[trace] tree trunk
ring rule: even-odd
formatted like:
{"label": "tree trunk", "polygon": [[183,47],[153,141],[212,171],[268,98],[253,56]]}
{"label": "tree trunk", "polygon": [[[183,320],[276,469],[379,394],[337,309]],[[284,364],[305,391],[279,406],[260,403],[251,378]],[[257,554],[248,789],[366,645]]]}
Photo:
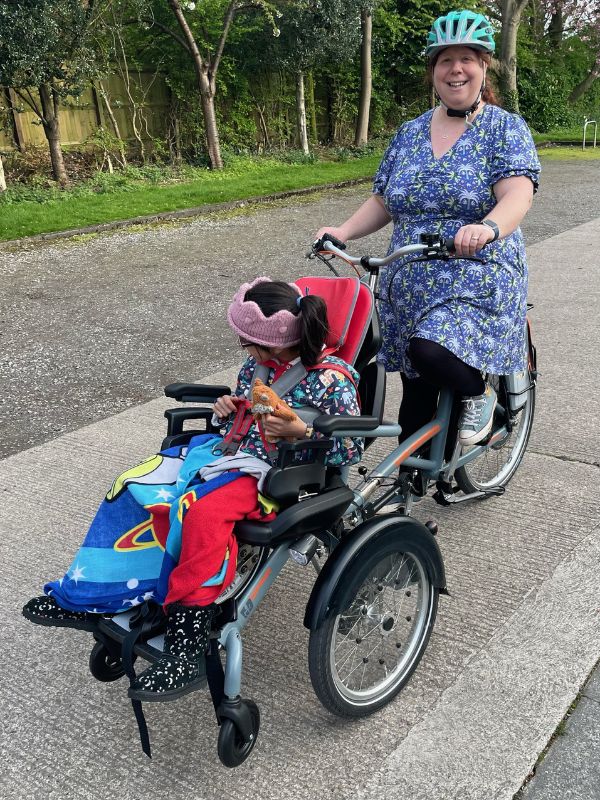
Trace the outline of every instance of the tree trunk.
{"label": "tree trunk", "polygon": [[106,91],[100,81],[97,90],[103,101],[115,135],[119,142],[118,144],[121,158],[123,168],[127,166],[127,161],[124,144],[117,121],[115,116]]}
{"label": "tree trunk", "polygon": [[[178,0],[168,0],[169,5],[173,11],[183,33],[195,68],[198,86],[201,97],[201,105],[203,113],[208,154],[212,169],[222,169],[223,165],[221,155],[214,103],[216,68],[218,64],[211,70],[211,65],[205,62],[200,53],[193,34],[186,20]],[[233,5],[231,5],[226,16],[223,33],[219,47],[222,51],[222,45],[232,18]]]}
{"label": "tree trunk", "polygon": [[361,30],[362,34],[361,51],[361,84],[358,115],[355,137],[355,146],[360,146],[367,143],[368,137],[369,120],[372,84],[371,56],[372,26],[372,12],[364,7],[361,11]]}
{"label": "tree trunk", "polygon": [[564,26],[562,3],[558,2],[556,5],[551,17],[548,29],[548,37],[554,51],[557,50],[560,46],[562,42]]}
{"label": "tree trunk", "polygon": [[498,74],[500,89],[504,106],[509,111],[518,113],[519,107],[516,74],[517,60],[516,56],[517,44],[517,35],[523,9],[527,5],[527,0],[502,0],[502,39],[501,48],[498,58]]}
{"label": "tree trunk", "polygon": [[0,154],[0,192],[2,192],[6,191],[7,187],[5,177],[3,165],[2,157]]}
{"label": "tree trunk", "polygon": [[309,117],[310,137],[314,144],[318,144],[318,133],[316,113],[316,108],[314,86],[314,76],[312,71],[307,73],[306,85],[307,93],[307,105]]}
{"label": "tree trunk", "polygon": [[220,149],[220,144],[214,104],[214,94],[205,85],[209,83],[207,75],[205,75],[201,85],[201,101],[204,121],[208,155],[212,169],[223,169],[223,164]]}
{"label": "tree trunk", "polygon": [[600,76],[600,55],[596,61],[596,62],[588,74],[572,91],[568,98],[568,102],[573,104],[588,91],[594,83]]}
{"label": "tree trunk", "polygon": [[304,74],[300,70],[296,75],[296,100],[297,122],[297,129],[299,145],[305,155],[309,155],[309,148],[307,132],[306,113],[304,91]]}
{"label": "tree trunk", "polygon": [[59,97],[48,84],[41,84],[39,88],[39,92],[42,109],[42,124],[48,142],[54,179],[63,187],[67,186],[69,182],[68,176],[65,168],[60,139],[59,112]]}

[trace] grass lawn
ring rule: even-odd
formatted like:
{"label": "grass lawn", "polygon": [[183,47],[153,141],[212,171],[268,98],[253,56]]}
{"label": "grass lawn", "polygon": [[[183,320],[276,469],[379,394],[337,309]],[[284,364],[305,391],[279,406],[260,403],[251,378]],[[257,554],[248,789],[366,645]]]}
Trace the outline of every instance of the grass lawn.
{"label": "grass lawn", "polygon": [[538,149],[538,154],[541,159],[548,160],[566,160],[570,159],[591,161],[589,160],[600,160],[600,144],[595,148],[588,145],[584,151],[579,143],[579,147],[558,146]]}
{"label": "grass lawn", "polygon": [[376,152],[363,157],[340,162],[296,163],[283,163],[272,160],[254,161],[240,160],[221,172],[196,170],[193,177],[177,182],[150,184],[143,180],[131,180],[120,186],[108,181],[101,187],[74,190],[70,192],[41,194],[36,200],[15,198],[6,202],[0,201],[0,240],[4,241],[42,233],[73,229],[101,223],[237,200],[354,179],[369,178],[374,174],[381,158],[381,152]]}
{"label": "grass lawn", "polygon": [[[273,159],[237,158],[222,172],[188,168],[179,174],[163,172],[98,174],[96,180],[63,192],[56,189],[36,189],[8,192],[0,198],[0,242],[37,234],[74,229],[96,224],[244,199],[355,179],[370,178],[376,170],[381,157],[380,150],[363,156],[342,161],[327,161],[303,163],[287,163]],[[557,146],[540,147],[538,153],[543,160],[575,159],[600,161],[600,147]]]}

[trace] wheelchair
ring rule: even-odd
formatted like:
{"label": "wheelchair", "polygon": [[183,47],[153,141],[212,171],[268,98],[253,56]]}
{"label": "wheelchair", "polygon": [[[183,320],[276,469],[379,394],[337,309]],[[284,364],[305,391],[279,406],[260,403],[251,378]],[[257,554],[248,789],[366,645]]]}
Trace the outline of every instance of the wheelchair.
{"label": "wheelchair", "polygon": [[[336,436],[365,437],[367,448],[379,435],[398,436],[398,425],[383,422],[386,373],[374,359],[380,345],[379,323],[372,290],[367,281],[355,277],[311,277],[296,281],[301,290],[322,296],[327,304],[330,329],[325,351],[352,363],[360,374],[359,390],[361,417],[317,415],[309,409],[296,409],[324,438],[279,443],[276,462],[267,475],[262,493],[277,502],[280,509],[272,522],[242,521],[234,528],[239,544],[235,578],[216,601],[218,609],[206,658],[206,678],[218,722],[218,756],[226,767],[236,767],[246,760],[257,742],[261,715],[255,702],[242,697],[243,632],[268,590],[289,560],[316,567],[316,579],[305,608],[304,623],[309,630],[308,667],[315,694],[327,710],[340,717],[360,717],[373,713],[392,700],[410,678],[426,649],[435,621],[440,593],[445,593],[445,573],[433,523],[423,524],[407,515],[391,514],[377,515],[365,491],[350,489],[344,470],[326,466],[326,454]],[[154,662],[162,653],[161,621],[144,605],[131,611],[100,619],[93,633],[96,642],[90,657],[90,673],[100,681],[112,681],[131,673],[136,657]],[[195,434],[211,432],[212,408],[185,405],[165,411],[168,432],[161,449],[184,444]],[[217,397],[231,393],[230,387],[177,383],[165,387],[165,395],[185,404],[212,404]],[[184,424],[191,419],[204,427],[184,431]],[[368,470],[358,467],[363,477]]]}

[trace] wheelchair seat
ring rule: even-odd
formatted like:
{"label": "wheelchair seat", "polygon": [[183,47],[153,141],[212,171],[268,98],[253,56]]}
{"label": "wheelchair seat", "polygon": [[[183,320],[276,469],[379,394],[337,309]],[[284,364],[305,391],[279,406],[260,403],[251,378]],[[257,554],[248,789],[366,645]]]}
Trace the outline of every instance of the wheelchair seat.
{"label": "wheelchair seat", "polygon": [[[273,546],[288,538],[292,538],[326,529],[340,518],[351,502],[353,494],[341,478],[339,470],[328,468],[325,462],[326,451],[331,448],[331,440],[319,439],[310,441],[312,457],[310,462],[296,460],[296,453],[307,448],[307,443],[280,443],[278,463],[266,475],[263,493],[278,503],[281,509],[272,523],[243,521],[236,524],[235,532],[240,542],[262,546]],[[358,392],[362,416],[376,418],[381,425],[384,410],[386,375],[383,365],[373,360],[380,347],[381,335],[373,294],[369,286],[357,277],[306,277],[295,281],[302,292],[322,296],[327,306],[329,329],[323,356],[334,355],[354,366],[359,374]],[[210,430],[211,409],[187,408],[168,409],[165,413],[168,421],[168,433],[162,447],[182,444],[193,435]],[[228,386],[211,387],[194,384],[177,383],[165,387],[165,394],[183,402],[212,402],[216,397],[231,392]],[[182,431],[185,419],[205,419],[205,431]],[[375,440],[367,439],[365,448]]]}

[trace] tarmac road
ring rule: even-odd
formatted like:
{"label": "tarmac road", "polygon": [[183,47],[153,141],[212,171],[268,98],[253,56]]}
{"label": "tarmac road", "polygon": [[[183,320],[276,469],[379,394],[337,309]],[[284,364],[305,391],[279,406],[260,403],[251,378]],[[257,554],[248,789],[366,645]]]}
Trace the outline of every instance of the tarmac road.
{"label": "tarmac road", "polygon": [[[504,498],[446,509],[426,500],[416,508],[421,519],[437,519],[451,597],[443,598],[431,642],[414,677],[396,700],[376,715],[358,722],[333,719],[317,702],[308,680],[303,610],[314,575],[290,565],[244,633],[244,694],[258,701],[263,720],[257,748],[245,766],[231,772],[220,766],[215,753],[216,729],[209,699],[201,692],[178,702],[147,708],[155,755],[151,763],[141,754],[124,683],[98,684],[87,671],[90,635],[35,627],[19,616],[19,607],[49,578],[62,574],[90,519],[102,490],[119,470],[150,452],[162,436],[165,398],[141,402],[165,380],[213,375],[219,381],[231,379],[236,369],[215,372],[239,359],[232,340],[205,361],[199,356],[208,336],[221,341],[226,329],[215,321],[244,274],[230,264],[245,263],[249,272],[289,277],[299,275],[306,264],[295,256],[320,223],[339,220],[358,200],[357,189],[311,203],[260,211],[248,217],[104,237],[2,254],[2,295],[15,301],[15,330],[4,333],[11,370],[3,375],[10,412],[21,396],[32,411],[5,413],[3,426],[13,454],[0,462],[1,664],[0,795],[5,800],[51,800],[168,797],[172,800],[275,799],[297,800],[387,797],[391,800],[510,800],[522,784],[600,655],[600,516],[598,509],[600,430],[596,397],[600,357],[599,302],[600,209],[595,195],[600,169],[593,164],[547,165],[545,191],[528,220],[534,328],[541,369],[534,433],[525,459]],[[175,303],[164,286],[168,275],[186,303],[185,313],[174,319]],[[109,391],[121,378],[129,385],[116,407]],[[389,407],[398,406],[398,386],[391,380]],[[212,283],[191,264],[212,265]],[[193,288],[207,296],[200,319]],[[172,372],[161,372],[171,353],[180,359]],[[560,202],[550,193],[553,177],[560,189]],[[372,251],[383,249],[384,236],[374,239]],[[156,320],[149,311],[171,309]],[[134,395],[141,377],[148,382]],[[40,291],[38,300],[23,294]]]}
{"label": "tarmac road", "polygon": [[[144,231],[104,234],[84,241],[62,240],[55,244],[0,247],[0,416],[3,434],[0,443],[0,458],[162,394],[162,387],[173,380],[191,380],[237,362],[239,354],[225,320],[226,305],[241,281],[260,274],[289,279],[302,275],[308,266],[303,256],[315,231],[323,224],[341,222],[369,192],[369,185],[331,193],[312,202],[292,200],[230,219],[203,219],[174,226],[158,226]],[[544,167],[541,188],[523,228],[530,245],[600,215],[599,162],[548,162]],[[384,230],[360,244],[364,252],[383,253],[390,235]],[[312,272],[321,265],[311,262]]]}

